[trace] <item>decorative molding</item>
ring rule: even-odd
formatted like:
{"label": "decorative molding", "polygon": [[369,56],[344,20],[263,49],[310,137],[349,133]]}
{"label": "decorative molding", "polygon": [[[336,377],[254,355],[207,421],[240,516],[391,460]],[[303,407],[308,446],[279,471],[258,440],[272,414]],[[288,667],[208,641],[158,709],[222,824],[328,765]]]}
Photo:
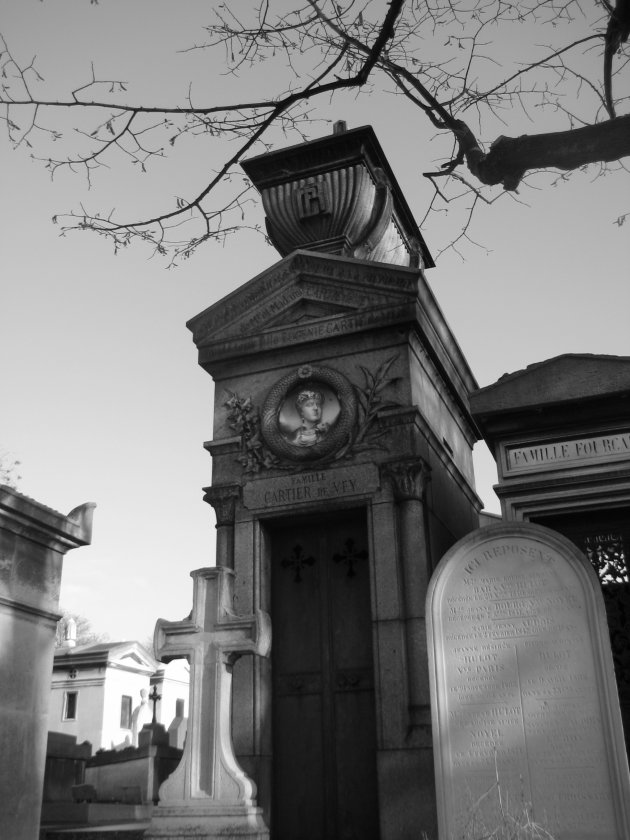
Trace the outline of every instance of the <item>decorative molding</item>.
{"label": "decorative molding", "polygon": [[217,527],[233,524],[235,515],[235,504],[237,499],[240,498],[240,485],[219,485],[204,488],[204,501],[208,502],[215,510],[217,523]]}
{"label": "decorative molding", "polygon": [[379,263],[373,263],[311,252],[297,251],[258,275],[242,287],[188,321],[187,325],[198,348],[239,339],[244,340],[249,335],[265,331],[277,318],[280,313],[298,299],[303,297],[345,306],[348,315],[365,313],[365,305],[371,303],[379,309],[394,304],[399,307],[406,304],[414,309],[419,273],[417,269]]}
{"label": "decorative molding", "polygon": [[382,326],[412,324],[415,316],[415,304],[412,299],[404,302],[361,311],[355,310],[333,316],[318,318],[291,326],[274,326],[268,329],[261,325],[256,333],[215,338],[200,348],[200,364],[210,371],[209,365],[224,360],[265,351],[308,342],[331,339],[372,330]]}
{"label": "decorative molding", "polygon": [[212,440],[203,442],[203,447],[213,458],[226,455],[232,454],[239,451],[241,442],[240,436],[234,436],[232,437]]}
{"label": "decorative molding", "polygon": [[6,611],[23,613],[30,617],[34,617],[42,623],[46,623],[54,630],[58,622],[62,616],[58,613],[50,612],[11,598],[6,598],[0,595],[0,612]]}
{"label": "decorative molding", "polygon": [[430,479],[431,469],[421,457],[416,457],[383,464],[381,469],[390,480],[397,501],[407,501],[414,500],[423,501],[426,487]]}

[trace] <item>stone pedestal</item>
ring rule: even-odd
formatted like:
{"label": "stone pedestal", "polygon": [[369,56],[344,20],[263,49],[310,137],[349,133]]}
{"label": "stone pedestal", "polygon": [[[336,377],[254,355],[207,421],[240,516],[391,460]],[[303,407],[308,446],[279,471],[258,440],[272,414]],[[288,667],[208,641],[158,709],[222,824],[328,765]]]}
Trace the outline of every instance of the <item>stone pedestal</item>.
{"label": "stone pedestal", "polygon": [[161,724],[148,724],[140,733],[140,743],[138,747],[131,747],[121,750],[113,750],[100,752],[88,760],[84,780],[96,790],[95,799],[102,803],[115,802],[138,805],[146,805],[157,804],[160,786],[178,766],[182,754],[180,750],[170,747],[166,730]]}
{"label": "stone pedestal", "polygon": [[91,756],[92,748],[89,742],[78,744],[76,737],[56,732],[48,732],[45,772],[43,795],[43,803],[64,801],[71,802],[73,798],[73,788],[83,783],[84,779],[86,762]]}
{"label": "stone pedestal", "polygon": [[269,834],[255,799],[256,787],[239,766],[232,747],[231,720],[232,667],[236,659],[246,653],[268,656],[271,636],[269,617],[260,611],[250,616],[237,616],[233,611],[234,572],[226,567],[203,568],[192,573],[195,583],[192,619],[180,622],[157,621],[155,635],[155,655],[164,662],[189,655],[191,667],[191,689],[188,734],[182,762],[160,789],[160,803],[154,812],[146,838],[167,838],[171,840],[223,838],[247,838],[251,840],[267,840]]}
{"label": "stone pedestal", "polygon": [[32,840],[37,836],[41,809],[46,755],[48,706],[58,608],[63,556],[69,549],[88,544],[91,539],[93,504],[84,504],[65,516],[5,486],[0,486],[0,659],[2,666],[0,685],[0,791],[2,836],[15,840]]}

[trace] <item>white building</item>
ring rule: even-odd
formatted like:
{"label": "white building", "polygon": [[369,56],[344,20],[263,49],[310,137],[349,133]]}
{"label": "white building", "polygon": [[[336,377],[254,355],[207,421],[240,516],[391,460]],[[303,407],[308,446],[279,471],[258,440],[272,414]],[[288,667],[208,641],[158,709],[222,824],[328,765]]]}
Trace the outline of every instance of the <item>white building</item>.
{"label": "white building", "polygon": [[187,717],[188,695],[188,664],[180,659],[166,666],[162,665],[138,642],[113,642],[61,648],[55,651],[48,725],[48,730],[75,736],[78,744],[89,740],[95,753],[98,749],[120,749],[133,744],[132,722],[134,710],[141,705],[141,690],[145,689],[150,694],[154,687],[161,698],[157,703],[156,720],[168,729],[174,718]]}

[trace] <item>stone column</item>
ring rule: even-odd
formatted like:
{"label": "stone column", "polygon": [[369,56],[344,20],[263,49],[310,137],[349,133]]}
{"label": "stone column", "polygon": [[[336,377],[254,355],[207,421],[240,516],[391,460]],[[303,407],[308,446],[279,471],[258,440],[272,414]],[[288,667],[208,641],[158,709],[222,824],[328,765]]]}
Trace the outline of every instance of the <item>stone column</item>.
{"label": "stone column", "polygon": [[59,618],[58,603],[64,554],[69,550],[90,543],[94,503],[81,505],[65,516],[5,486],[0,486],[0,717],[0,834],[10,840],[32,840],[38,836],[42,800],[48,725],[48,714],[56,625]]}
{"label": "stone column", "polygon": [[431,571],[424,511],[424,494],[430,475],[430,469],[423,459],[417,457],[388,463],[383,470],[391,483],[399,513],[400,551],[404,586],[403,593],[407,650],[407,663],[410,723],[412,727],[429,726],[431,721],[425,618],[425,600]]}
{"label": "stone column", "polygon": [[240,497],[240,485],[219,485],[204,488],[204,500],[214,508],[216,516],[217,539],[216,546],[216,565],[234,569],[234,529],[235,507],[236,500]]}

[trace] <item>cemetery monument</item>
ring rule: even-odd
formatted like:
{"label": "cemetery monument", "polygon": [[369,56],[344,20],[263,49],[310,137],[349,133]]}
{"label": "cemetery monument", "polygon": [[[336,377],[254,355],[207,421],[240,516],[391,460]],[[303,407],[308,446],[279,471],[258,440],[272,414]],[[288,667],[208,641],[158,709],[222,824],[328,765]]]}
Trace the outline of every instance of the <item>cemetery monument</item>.
{"label": "cemetery monument", "polygon": [[253,615],[258,609],[270,614],[274,640],[270,658],[246,657],[234,665],[233,735],[237,759],[256,784],[266,825],[277,840],[360,837],[387,840],[435,833],[436,819],[424,601],[429,579],[441,556],[456,540],[478,526],[481,503],[474,490],[471,448],[479,436],[468,409],[468,396],[477,385],[425,279],[433,260],[372,129],[336,125],[333,135],[244,161],[244,169],[262,195],[268,234],[283,259],[189,321],[200,364],[215,381],[214,439],[205,444],[213,459],[212,484],[204,496],[217,512],[217,564],[234,569],[237,612]]}
{"label": "cemetery monument", "polygon": [[94,503],[86,503],[74,509],[66,516],[2,484],[0,488],[0,651],[2,655],[2,674],[0,680],[0,824],[2,836],[14,840],[32,840],[37,836],[42,799],[46,756],[48,709],[56,627],[59,619],[59,595],[64,557],[69,550],[89,544],[91,540]]}
{"label": "cemetery monument", "polygon": [[499,797],[507,820],[534,821],[556,840],[618,840],[630,836],[630,784],[604,604],[597,576],[587,559],[567,539],[553,531],[526,523],[509,523],[482,528],[461,540],[443,558],[432,580],[427,603],[440,838],[488,837],[502,822]]}
{"label": "cemetery monument", "polygon": [[[268,235],[282,259],[189,321],[200,364],[215,380],[213,439],[204,444],[212,458],[212,481],[204,497],[216,512],[218,569],[196,571],[194,614],[184,622],[157,622],[157,654],[192,657],[191,720],[184,761],[164,788],[148,837],[272,837],[276,840],[396,840],[423,835],[449,840],[496,815],[487,795],[498,778],[510,801],[554,831],[556,840],[624,840],[628,835],[628,770],[604,609],[595,574],[579,551],[560,534],[521,522],[479,529],[481,504],[474,490],[472,447],[482,432],[498,458],[504,517],[548,524],[570,537],[568,517],[587,514],[597,545],[588,558],[611,573],[625,557],[620,528],[630,496],[624,400],[630,393],[629,369],[617,360],[544,363],[529,374],[479,389],[425,279],[433,260],[371,127],[348,130],[339,122],[331,136],[246,160],[243,168],[262,195]],[[270,616],[274,639],[271,654],[253,627]],[[221,652],[225,637],[237,645],[226,660]],[[615,658],[618,682],[623,671],[620,643]]]}

